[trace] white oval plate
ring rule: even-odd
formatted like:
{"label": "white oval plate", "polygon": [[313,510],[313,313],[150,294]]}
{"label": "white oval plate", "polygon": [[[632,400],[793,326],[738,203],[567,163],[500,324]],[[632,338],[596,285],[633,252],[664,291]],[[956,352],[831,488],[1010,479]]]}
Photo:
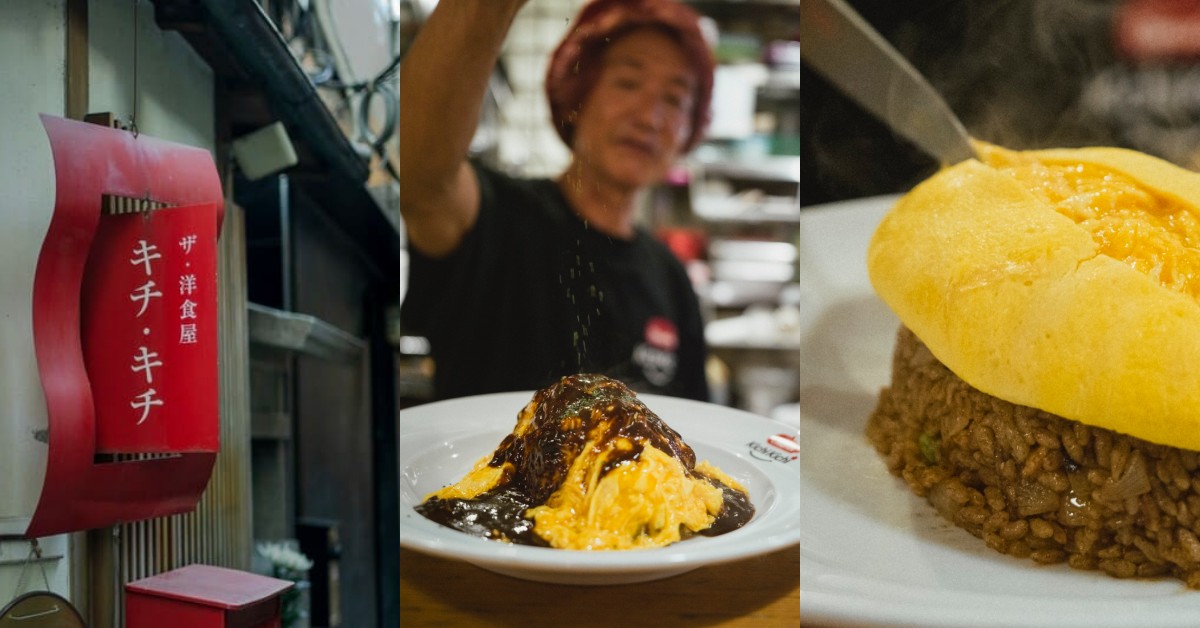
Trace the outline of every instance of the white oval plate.
{"label": "white oval plate", "polygon": [[799,466],[794,447],[777,437],[797,438],[795,428],[748,412],[708,403],[648,394],[638,397],[681,436],[696,451],[697,459],[710,461],[746,487],[757,513],[743,528],[715,537],[696,537],[662,548],[622,551],[579,551],[515,545],[479,538],[439,525],[413,510],[427,494],[460,479],[478,459],[491,453],[515,426],[517,413],[532,398],[532,391],[483,395],[430,403],[402,411],[400,415],[400,540],[401,546],[423,553],[460,560],[516,578],[563,584],[611,584],[641,582],[672,576],[698,567],[743,559],[797,544],[799,537]]}
{"label": "white oval plate", "polygon": [[1099,572],[1074,570],[1064,565],[1046,566],[996,553],[970,534],[941,519],[927,502],[913,495],[903,481],[890,475],[863,432],[880,390],[890,379],[891,356],[898,320],[872,292],[865,266],[866,245],[879,220],[895,198],[869,198],[804,210],[801,220],[801,280],[807,298],[802,302],[802,318],[807,326],[800,371],[801,471],[801,614],[805,625],[990,627],[994,626],[1103,627],[1200,626],[1200,593],[1173,579],[1150,581],[1113,579]]}

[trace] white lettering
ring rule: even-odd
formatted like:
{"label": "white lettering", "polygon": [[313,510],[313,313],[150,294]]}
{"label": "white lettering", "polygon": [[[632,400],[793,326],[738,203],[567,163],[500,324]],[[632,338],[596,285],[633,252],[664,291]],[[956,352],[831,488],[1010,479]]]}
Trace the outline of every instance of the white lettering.
{"label": "white lettering", "polygon": [[195,274],[187,274],[180,276],[180,283],[179,281],[180,289],[179,294],[187,296],[193,294],[197,288],[197,282]]}
{"label": "white lettering", "polygon": [[140,301],[140,307],[136,316],[141,317],[145,312],[148,307],[150,299],[154,297],[163,297],[162,293],[153,290],[157,284],[152,280],[149,281],[136,289],[130,296],[131,301],[136,303]]}
{"label": "white lettering", "polygon": [[161,361],[154,359],[158,357],[158,352],[149,352],[146,346],[140,346],[139,353],[134,356],[134,365],[130,368],[134,372],[144,371],[145,379],[148,384],[153,383],[152,369],[162,365]]}
{"label": "white lettering", "polygon": [[189,234],[181,239],[179,243],[185,254],[189,253],[197,240],[197,236],[193,234]]}
{"label": "white lettering", "polygon": [[163,400],[155,398],[156,392],[155,388],[150,388],[142,394],[136,396],[136,400],[130,404],[132,408],[141,410],[142,414],[136,424],[140,425],[147,419],[151,406],[160,406],[164,405]]}
{"label": "white lettering", "polygon": [[153,252],[157,250],[157,246],[152,244],[148,244],[146,240],[138,240],[139,246],[133,250],[134,258],[130,259],[131,265],[143,264],[146,276],[150,276],[152,271],[150,262],[151,260],[161,258],[161,254]]}
{"label": "white lettering", "polygon": [[639,365],[647,381],[656,386],[664,386],[670,383],[675,377],[677,366],[677,358],[676,354],[652,347],[643,343],[635,347],[632,359],[635,364]]}

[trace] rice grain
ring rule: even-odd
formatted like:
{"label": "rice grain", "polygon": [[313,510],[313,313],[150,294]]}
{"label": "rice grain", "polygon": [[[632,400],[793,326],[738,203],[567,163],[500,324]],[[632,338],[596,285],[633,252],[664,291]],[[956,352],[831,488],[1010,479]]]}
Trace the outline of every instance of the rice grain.
{"label": "rice grain", "polygon": [[891,386],[881,391],[880,400],[867,425],[867,435],[893,474],[903,478],[916,495],[926,498],[941,516],[968,531],[997,551],[1046,564],[1064,562],[1076,569],[1099,570],[1118,578],[1170,576],[1200,590],[1200,479],[1196,473],[1200,463],[1198,452],[1156,444],[997,399],[969,386],[939,362],[910,330],[901,327],[895,349]]}

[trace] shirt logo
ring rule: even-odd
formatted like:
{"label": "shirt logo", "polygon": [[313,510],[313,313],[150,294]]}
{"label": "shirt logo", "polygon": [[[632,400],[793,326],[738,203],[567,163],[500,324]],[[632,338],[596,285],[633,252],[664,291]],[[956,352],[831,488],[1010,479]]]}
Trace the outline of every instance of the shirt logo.
{"label": "shirt logo", "polygon": [[666,386],[675,378],[678,360],[676,352],[679,345],[678,331],[674,323],[665,317],[651,317],[646,323],[643,342],[635,346],[631,360],[640,368],[646,380],[656,386]]}
{"label": "shirt logo", "polygon": [[673,322],[663,317],[651,317],[647,322],[645,330],[645,344],[669,352],[674,352],[678,347],[679,342],[677,329]]}

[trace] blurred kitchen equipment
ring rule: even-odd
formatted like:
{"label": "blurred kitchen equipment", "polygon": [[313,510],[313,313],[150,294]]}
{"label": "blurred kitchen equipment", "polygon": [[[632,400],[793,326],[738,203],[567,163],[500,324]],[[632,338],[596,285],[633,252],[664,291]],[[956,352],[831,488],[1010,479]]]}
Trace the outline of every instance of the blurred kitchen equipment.
{"label": "blurred kitchen equipment", "polygon": [[800,51],[802,60],[868,111],[945,164],[953,164],[975,156],[968,134],[950,108],[924,77],[860,16],[842,0],[801,0],[800,31]]}
{"label": "blurred kitchen equipment", "polygon": [[740,399],[740,406],[750,412],[770,417],[778,407],[794,401],[797,391],[797,370],[778,366],[758,365],[747,365],[738,370],[735,383]]}

